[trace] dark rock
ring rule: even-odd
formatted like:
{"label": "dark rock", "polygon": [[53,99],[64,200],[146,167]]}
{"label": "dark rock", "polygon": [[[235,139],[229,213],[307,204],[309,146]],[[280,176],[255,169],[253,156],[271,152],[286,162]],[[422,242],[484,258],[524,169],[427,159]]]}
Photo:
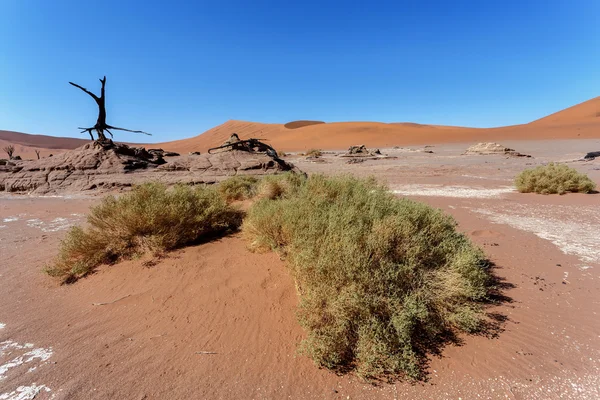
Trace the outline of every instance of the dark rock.
{"label": "dark rock", "polygon": [[600,157],[600,151],[594,151],[596,152],[591,152],[587,153],[584,157],[585,160],[593,160],[597,157]]}

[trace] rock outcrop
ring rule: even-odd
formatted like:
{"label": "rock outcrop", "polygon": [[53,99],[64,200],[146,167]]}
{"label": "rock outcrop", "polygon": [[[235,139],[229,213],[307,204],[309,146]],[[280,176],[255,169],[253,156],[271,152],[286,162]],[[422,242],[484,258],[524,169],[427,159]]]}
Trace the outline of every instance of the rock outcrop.
{"label": "rock outcrop", "polygon": [[532,157],[529,155],[522,154],[513,149],[508,148],[497,143],[487,142],[489,143],[479,143],[470,147],[465,151],[464,155],[491,155],[496,154],[512,156],[517,157]]}
{"label": "rock outcrop", "polygon": [[589,152],[584,156],[584,160],[593,160],[597,158],[600,158],[600,151],[597,151],[593,152]]}
{"label": "rock outcrop", "polygon": [[382,155],[379,149],[368,149],[364,144],[362,145],[350,146],[348,150],[342,157],[374,157]]}
{"label": "rock outcrop", "polygon": [[[111,141],[101,142],[96,141],[87,144],[77,149],[62,153],[54,157],[28,161],[9,161],[0,166],[0,190],[23,193],[44,194],[66,192],[70,193],[91,190],[106,190],[128,186],[146,181],[160,181],[168,184],[183,183],[214,183],[234,175],[267,175],[289,170],[299,171],[293,165],[279,159],[274,159],[263,153],[252,153],[240,151],[233,151],[210,155],[177,156],[168,154],[159,149],[148,150],[115,143]],[[165,161],[164,156],[169,156],[169,162]]]}

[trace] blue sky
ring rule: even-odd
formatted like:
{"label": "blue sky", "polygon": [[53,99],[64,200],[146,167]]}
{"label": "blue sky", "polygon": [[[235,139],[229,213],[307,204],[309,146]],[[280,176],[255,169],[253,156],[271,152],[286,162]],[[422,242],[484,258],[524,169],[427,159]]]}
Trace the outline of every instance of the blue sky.
{"label": "blue sky", "polygon": [[[107,75],[108,122],[113,125],[153,132],[152,141],[164,141],[193,136],[229,119],[284,123],[294,120],[413,122],[485,127],[524,123],[600,94],[600,0],[516,0],[326,1],[134,1],[0,0],[0,129],[64,136],[79,136],[78,126],[93,126],[97,116],[94,101],[66,82],[72,81],[99,92],[99,78]],[[120,140],[145,141],[149,138],[133,134],[119,134]]]}

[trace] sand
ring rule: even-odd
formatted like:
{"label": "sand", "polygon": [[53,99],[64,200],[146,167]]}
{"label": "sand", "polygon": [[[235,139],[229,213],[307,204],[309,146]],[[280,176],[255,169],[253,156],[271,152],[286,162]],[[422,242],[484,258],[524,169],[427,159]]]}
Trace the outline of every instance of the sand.
{"label": "sand", "polygon": [[[600,194],[547,196],[516,193],[511,180],[520,170],[553,161],[567,162],[600,184],[600,160],[580,161],[586,152],[600,150],[598,123],[593,117],[573,122],[569,115],[579,116],[578,108],[560,116],[569,123],[541,123],[486,130],[406,124],[349,123],[345,124],[306,124],[291,130],[276,124],[230,122],[207,133],[163,148],[190,152],[226,138],[234,128],[241,136],[268,137],[283,149],[330,148],[319,161],[296,155],[285,158],[309,173],[345,173],[381,178],[395,193],[439,207],[456,218],[459,228],[484,250],[496,266],[493,271],[502,281],[500,304],[487,309],[501,321],[501,329],[492,337],[462,336],[462,344],[445,347],[440,356],[431,356],[426,382],[370,385],[351,375],[337,375],[316,367],[309,358],[297,354],[296,347],[304,335],[295,318],[297,293],[285,263],[276,254],[251,254],[239,234],[180,250],[152,263],[144,258],[103,267],[96,273],[72,285],[61,286],[40,271],[57,252],[58,244],[70,226],[83,223],[89,207],[100,200],[92,194],[47,197],[0,194],[0,337],[0,399],[327,399],[600,399],[600,298],[600,243],[598,237]],[[491,140],[534,157],[530,158],[462,154],[471,144]],[[360,144],[379,148],[389,157],[349,165],[341,155],[349,145]]]}
{"label": "sand", "polygon": [[0,130],[0,158],[4,158],[7,156],[2,149],[9,145],[15,145],[15,155],[19,155],[24,159],[37,159],[36,150],[40,152],[40,157],[46,157],[51,154],[57,154],[67,150],[74,149],[83,145],[90,141],[83,139],[56,137],[43,135],[34,135],[17,132]]}
{"label": "sand", "polygon": [[600,118],[600,96],[578,104],[545,117],[532,122],[531,125],[552,125],[579,124],[587,122],[592,123]]}
{"label": "sand", "polygon": [[[496,265],[495,273],[502,278],[504,301],[489,310],[505,320],[496,337],[463,336],[462,345],[446,347],[440,357],[431,357],[427,382],[370,385],[351,375],[339,376],[316,367],[309,359],[296,353],[296,347],[304,333],[295,320],[296,290],[284,262],[274,254],[248,253],[245,242],[237,235],[177,251],[156,263],[146,263],[144,258],[101,268],[99,272],[72,285],[62,287],[39,271],[57,251],[58,242],[70,225],[81,223],[89,206],[98,201],[98,197],[0,197],[0,247],[4,259],[0,271],[4,288],[0,293],[0,372],[0,398],[73,399],[131,398],[136,399],[240,398],[347,399],[443,398],[594,399],[599,397],[600,326],[598,292],[600,288],[600,247],[595,233],[600,223],[600,195],[544,196],[518,193],[511,189],[514,172],[558,158],[574,160],[599,140],[507,142],[503,144],[535,156],[533,160],[495,155],[461,156],[469,143],[436,145],[432,154],[402,149],[381,149],[397,159],[371,160],[349,166],[337,153],[327,153],[319,164],[298,156],[291,158],[299,167],[313,173],[349,172],[359,176],[374,175],[387,182],[393,191],[443,209],[457,218],[459,228],[484,250]],[[586,173],[600,184],[600,161],[574,161],[569,164]]]}
{"label": "sand", "polygon": [[[600,96],[527,124],[493,128],[475,128],[421,124],[404,122],[392,123],[368,122],[342,122],[324,123],[320,121],[299,120],[283,124],[230,120],[201,134],[187,139],[145,145],[151,148],[157,147],[183,154],[196,151],[205,152],[210,148],[222,144],[233,132],[237,132],[241,138],[259,138],[268,140],[269,144],[282,152],[305,151],[312,148],[318,148],[328,150],[343,150],[352,145],[366,144],[369,148],[450,143],[504,142],[509,140],[588,139],[599,137],[600,123]],[[25,158],[35,158],[34,148],[42,151],[42,156],[78,147],[85,143],[86,139],[60,138],[38,135],[27,135],[14,132],[0,131],[0,148],[9,143],[19,146],[16,153]]]}
{"label": "sand", "polygon": [[232,120],[209,130],[201,135],[188,139],[171,142],[161,143],[162,148],[177,152],[192,151],[204,151],[223,142],[233,132],[237,132],[241,138],[254,137],[268,139],[270,144],[277,149],[285,151],[305,151],[312,148],[318,148],[328,150],[341,150],[353,145],[365,144],[369,147],[383,147],[468,142],[492,142],[512,140],[527,140],[591,138],[599,138],[600,122],[600,96],[528,124],[494,128],[473,128],[405,123],[353,122],[323,123],[312,121],[295,121],[288,124],[269,124]]}

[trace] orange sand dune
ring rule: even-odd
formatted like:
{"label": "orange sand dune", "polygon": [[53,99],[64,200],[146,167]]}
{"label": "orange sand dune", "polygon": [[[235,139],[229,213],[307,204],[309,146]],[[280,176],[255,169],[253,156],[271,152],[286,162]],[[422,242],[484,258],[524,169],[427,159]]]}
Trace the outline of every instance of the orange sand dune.
{"label": "orange sand dune", "polygon": [[17,132],[0,130],[0,139],[15,145],[21,145],[31,147],[36,147],[48,149],[74,149],[83,145],[89,142],[89,140],[85,139],[39,135],[28,134]]}
{"label": "orange sand dune", "polygon": [[3,148],[12,144],[15,148],[14,155],[22,157],[24,159],[37,159],[36,150],[40,152],[40,157],[46,157],[51,154],[57,154],[61,152],[79,147],[88,142],[89,140],[73,138],[57,137],[42,135],[34,135],[17,132],[0,130],[0,158],[6,158],[7,156]]}
{"label": "orange sand dune", "polygon": [[586,122],[591,123],[596,122],[600,122],[600,96],[581,103],[532,122],[530,124],[561,124],[582,123]]}
{"label": "orange sand dune", "polygon": [[384,147],[448,143],[455,142],[472,142],[514,140],[600,138],[600,121],[596,121],[565,125],[550,125],[542,124],[520,125],[497,128],[470,128],[450,127],[410,124],[391,124],[371,122],[348,122],[311,125],[290,130],[279,124],[267,124],[238,121],[229,121],[193,138],[159,144],[163,149],[184,153],[195,151],[205,152],[208,148],[217,146],[227,139],[234,131],[242,138],[265,138],[276,149],[287,151],[299,151],[314,148],[333,150],[342,150],[352,145],[363,144],[369,147]]}
{"label": "orange sand dune", "polygon": [[[354,122],[323,123],[319,121],[294,121],[287,124],[271,124],[230,120],[197,136],[183,140],[145,145],[152,147],[158,147],[183,154],[194,151],[206,152],[208,148],[220,145],[235,131],[242,138],[257,138],[266,140],[277,149],[285,151],[299,151],[315,148],[334,150],[344,149],[352,145],[363,144],[369,147],[383,147],[448,143],[453,142],[480,142],[484,141],[591,138],[600,138],[600,97],[595,98],[527,124],[495,128],[472,128],[449,126],[427,125],[405,122],[400,123]],[[8,144],[18,145],[16,153],[25,158],[35,158],[35,149],[41,150],[42,156],[78,147],[86,143],[86,139],[65,138],[0,131],[0,148]]]}
{"label": "orange sand dune", "polygon": [[528,124],[493,128],[472,128],[449,126],[427,125],[415,123],[343,122],[333,123],[316,123],[312,121],[296,121],[286,124],[267,124],[232,120],[209,130],[202,134],[192,138],[160,144],[164,149],[183,153],[194,151],[205,151],[209,148],[219,145],[235,132],[242,138],[265,138],[276,149],[287,151],[297,151],[315,148],[334,150],[344,149],[352,145],[364,144],[370,147],[384,147],[457,142],[469,142],[517,140],[593,138],[600,138],[600,96]]}
{"label": "orange sand dune", "polygon": [[4,159],[8,158],[7,153],[3,149],[8,146],[12,145],[15,147],[14,156],[19,156],[23,159],[37,159],[36,150],[40,152],[40,157],[46,157],[53,153],[55,155],[70,149],[58,149],[60,148],[51,149],[40,147],[36,147],[17,144],[14,142],[0,139],[0,159]]}

